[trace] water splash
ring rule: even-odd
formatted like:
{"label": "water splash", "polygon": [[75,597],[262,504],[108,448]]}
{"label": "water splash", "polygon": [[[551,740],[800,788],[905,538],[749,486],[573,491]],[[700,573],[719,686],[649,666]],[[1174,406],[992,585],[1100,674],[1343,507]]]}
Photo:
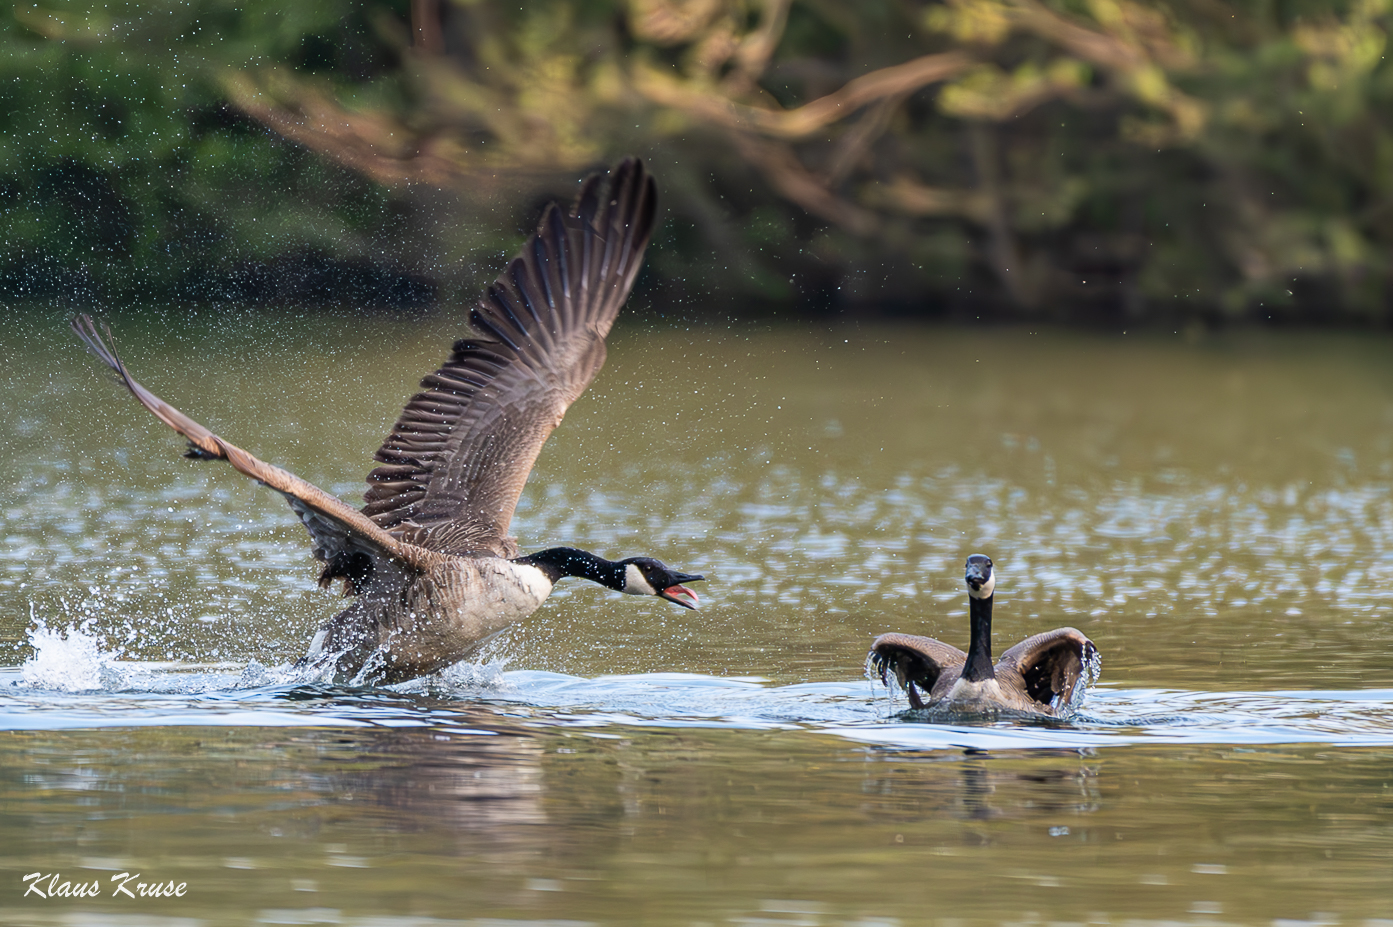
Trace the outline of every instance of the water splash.
{"label": "water splash", "polygon": [[309,664],[302,666],[288,663],[275,666],[267,666],[253,659],[242,668],[234,688],[239,689],[255,689],[288,686],[327,684],[331,683],[332,669],[330,665]]}
{"label": "water splash", "polygon": [[[466,659],[431,675],[399,683],[386,685],[381,688],[406,694],[425,694],[452,697],[476,695],[482,691],[498,691],[511,689],[504,675],[509,660],[503,658],[476,662]],[[331,659],[267,666],[255,660],[248,662],[242,669],[235,685],[235,689],[260,689],[288,686],[319,686],[334,687],[335,660]],[[361,672],[347,684],[351,689],[367,686]]]}
{"label": "water splash", "polygon": [[[132,635],[114,642],[96,617],[86,616],[61,627],[51,627],[46,619],[31,610],[32,622],[26,640],[33,652],[17,669],[15,684],[28,689],[75,694],[113,692],[211,694],[305,686],[333,686],[333,660],[267,665],[253,659],[240,667],[236,664],[156,663],[132,660],[126,648]],[[506,657],[477,662],[462,661],[430,676],[386,687],[403,693],[455,696],[509,691],[514,688],[505,678]]]}
{"label": "water splash", "polygon": [[1089,692],[1097,683],[1101,676],[1102,668],[1102,661],[1101,652],[1095,647],[1091,647],[1085,655],[1080,676],[1076,683],[1068,708],[1069,712],[1076,712],[1081,704],[1085,701]]}
{"label": "water splash", "polygon": [[95,631],[95,620],[87,619],[63,629],[50,629],[42,617],[36,617],[27,639],[34,652],[20,667],[21,683],[32,688],[69,692],[83,692],[126,688],[132,681],[131,670],[115,665],[123,651],[119,646],[114,650],[105,650],[106,640]]}
{"label": "water splash", "polygon": [[510,687],[504,677],[505,670],[510,661],[507,657],[476,663],[466,660],[455,664],[424,680],[425,685],[432,691],[443,689],[451,691],[466,690],[496,690]]}
{"label": "water splash", "polygon": [[899,705],[900,688],[889,680],[883,664],[875,651],[871,650],[867,654],[863,666],[863,675],[870,683],[873,699],[877,692],[878,688],[883,687],[886,693],[883,703],[886,710],[885,717],[892,717],[902,711]]}

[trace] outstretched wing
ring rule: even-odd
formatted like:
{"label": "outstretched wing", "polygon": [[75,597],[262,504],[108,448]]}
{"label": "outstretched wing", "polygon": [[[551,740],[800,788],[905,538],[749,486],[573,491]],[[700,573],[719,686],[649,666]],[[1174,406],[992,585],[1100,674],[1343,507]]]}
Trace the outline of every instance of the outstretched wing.
{"label": "outstretched wing", "polygon": [[625,159],[605,184],[599,174],[588,178],[570,212],[548,205],[534,234],[472,312],[469,320],[480,336],[459,340],[445,366],[422,381],[423,390],[410,400],[375,458],[381,464],[369,474],[363,513],[396,536],[433,549],[454,552],[489,551],[510,557],[512,543],[505,537],[520,494],[543,443],[604,363],[606,335],[629,293],[652,232],[656,208],[655,185],[639,160]]}
{"label": "outstretched wing", "polygon": [[905,689],[914,708],[925,707],[918,691],[930,695],[944,671],[964,665],[967,655],[957,648],[932,638],[895,633],[887,633],[876,638],[868,655],[868,660],[878,673],[885,684],[889,686],[889,676],[893,674],[901,686]]}
{"label": "outstretched wing", "polygon": [[[89,315],[76,315],[69,324],[90,351],[116,372],[125,386],[149,411],[188,440],[190,448],[184,455],[195,459],[226,459],[236,470],[281,493],[309,531],[315,543],[314,555],[327,563],[322,583],[340,575],[359,585],[371,571],[372,564],[384,557],[409,566],[414,559],[404,545],[354,508],[286,470],[267,463],[224,440],[138,384],[107,340],[103,339]],[[108,341],[112,334],[104,325]]]}
{"label": "outstretched wing", "polygon": [[1033,700],[1045,706],[1058,702],[1061,707],[1070,702],[1089,661],[1096,659],[1097,650],[1093,642],[1076,629],[1067,627],[1037,634],[1013,646],[1002,655],[996,667],[997,676],[1013,673],[1019,674],[1024,690]]}

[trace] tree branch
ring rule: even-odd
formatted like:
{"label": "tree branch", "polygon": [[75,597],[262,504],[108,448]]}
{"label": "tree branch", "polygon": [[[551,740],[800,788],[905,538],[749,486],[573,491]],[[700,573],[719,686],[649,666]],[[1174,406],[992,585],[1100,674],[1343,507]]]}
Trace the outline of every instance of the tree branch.
{"label": "tree branch", "polygon": [[825,127],[851,115],[861,108],[884,98],[908,94],[930,84],[956,76],[975,63],[976,59],[966,52],[953,51],[919,57],[906,63],[881,69],[853,80],[838,90],[796,109],[779,111],[740,104],[717,92],[695,88],[650,66],[640,65],[632,73],[636,89],[651,101],[684,111],[712,124],[792,140],[804,138]]}

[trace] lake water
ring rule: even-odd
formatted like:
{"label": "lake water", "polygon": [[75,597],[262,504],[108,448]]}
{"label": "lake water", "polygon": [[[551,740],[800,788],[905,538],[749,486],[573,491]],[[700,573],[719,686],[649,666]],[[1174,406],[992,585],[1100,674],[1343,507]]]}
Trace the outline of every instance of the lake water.
{"label": "lake water", "polygon": [[[0,336],[0,925],[336,924],[387,927],[566,925],[1269,924],[1393,926],[1393,337],[1363,334],[1120,335],[918,327],[619,327],[604,371],[546,446],[512,526],[526,550],[566,543],[613,557],[647,554],[706,576],[699,613],[573,581],[469,664],[393,689],[308,685],[285,668],[342,600],[318,589],[307,537],[283,501],[220,464],[183,460],[180,440],[119,389],[67,331],[62,312],[28,311]],[[227,438],[357,504],[372,454],[419,378],[440,363],[459,329],[447,319],[367,319],[315,313],[149,311],[112,318],[121,353],[146,386]],[[976,551],[995,560],[997,652],[1023,636],[1067,623],[1085,631],[1102,651],[1102,676],[1068,723],[1041,725],[916,717],[862,671],[871,637],[893,629],[967,644],[962,561]],[[120,872],[148,885],[184,885],[180,898],[116,895]],[[98,886],[99,897],[39,897],[63,884]]]}

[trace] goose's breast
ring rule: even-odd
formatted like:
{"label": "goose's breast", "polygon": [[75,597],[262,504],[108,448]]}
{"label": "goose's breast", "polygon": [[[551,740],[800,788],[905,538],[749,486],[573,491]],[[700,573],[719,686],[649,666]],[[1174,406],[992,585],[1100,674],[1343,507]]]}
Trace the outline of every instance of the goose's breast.
{"label": "goose's breast", "polygon": [[539,568],[494,558],[477,560],[458,558],[419,578],[410,595],[420,607],[413,610],[428,614],[472,638],[488,634],[532,613],[543,603],[552,590],[552,583]]}
{"label": "goose's breast", "polygon": [[1039,715],[1055,715],[1054,709],[1048,704],[1039,703],[1011,684],[1002,685],[1000,677],[972,682],[961,678],[955,681],[941,701],[945,706],[964,711],[994,711],[1003,709]]}
{"label": "goose's breast", "polygon": [[1003,692],[997,679],[993,678],[976,681],[970,681],[959,677],[944,696],[945,701],[971,703],[982,702],[998,704],[1008,701]]}
{"label": "goose's breast", "polygon": [[419,576],[405,589],[404,615],[397,615],[384,634],[380,648],[389,655],[395,673],[403,678],[434,671],[459,660],[501,630],[533,613],[549,595],[552,584],[540,570],[500,559],[478,560],[455,558]]}
{"label": "goose's breast", "polygon": [[554,584],[543,571],[535,566],[499,559],[480,562],[478,573],[480,582],[485,594],[500,610],[521,612],[522,615],[529,614],[540,606],[550,594]]}

